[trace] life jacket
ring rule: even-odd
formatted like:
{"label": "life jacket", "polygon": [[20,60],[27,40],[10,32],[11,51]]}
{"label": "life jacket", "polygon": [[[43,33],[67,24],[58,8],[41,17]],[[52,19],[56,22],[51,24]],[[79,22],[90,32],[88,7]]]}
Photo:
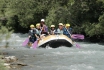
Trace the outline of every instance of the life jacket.
{"label": "life jacket", "polygon": [[69,33],[72,34],[72,28],[67,28],[69,29],[63,28],[63,34],[64,34],[68,35]]}
{"label": "life jacket", "polygon": [[63,28],[61,31],[58,27],[57,32],[57,33],[62,34],[63,34]]}
{"label": "life jacket", "polygon": [[34,30],[29,30],[29,35],[32,37],[30,38],[35,38],[36,30],[37,29],[32,29]]}
{"label": "life jacket", "polygon": [[57,30],[50,30],[50,34],[52,35],[56,33],[54,32]]}
{"label": "life jacket", "polygon": [[70,36],[72,33],[72,28],[67,28],[69,29],[63,28],[63,34],[69,37],[70,38],[72,37]]}
{"label": "life jacket", "polygon": [[45,25],[44,24],[42,28],[41,26],[42,32],[41,30],[41,34],[45,34],[48,35],[48,27]]}
{"label": "life jacket", "polygon": [[36,29],[36,33],[37,35],[41,35],[41,29]]}

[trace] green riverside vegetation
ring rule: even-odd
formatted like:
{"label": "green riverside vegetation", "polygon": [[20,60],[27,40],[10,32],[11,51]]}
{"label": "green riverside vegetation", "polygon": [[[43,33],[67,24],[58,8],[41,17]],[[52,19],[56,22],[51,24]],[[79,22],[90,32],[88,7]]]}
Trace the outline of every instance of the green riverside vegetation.
{"label": "green riverside vegetation", "polygon": [[42,18],[44,18],[46,21],[46,23],[49,27],[52,24],[58,25],[59,22],[61,22],[65,24],[68,23],[70,23],[74,33],[81,33],[89,37],[93,37],[100,38],[100,39],[104,38],[104,0],[0,0],[0,20],[1,24],[7,27],[12,27],[12,29],[16,32],[28,32],[29,26],[31,24],[35,24],[41,21],[39,20]]}
{"label": "green riverside vegetation", "polygon": [[[4,62],[1,58],[0,61],[0,70],[10,70],[5,67],[7,66],[4,66]],[[2,57],[1,54],[0,57]]]}

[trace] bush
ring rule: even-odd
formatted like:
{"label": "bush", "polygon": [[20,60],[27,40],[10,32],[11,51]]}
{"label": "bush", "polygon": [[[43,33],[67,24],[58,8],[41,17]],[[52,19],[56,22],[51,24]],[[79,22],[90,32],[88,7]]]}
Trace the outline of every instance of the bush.
{"label": "bush", "polygon": [[4,26],[1,25],[0,30],[0,41],[5,40],[6,40],[5,45],[5,47],[8,47],[8,43],[9,44],[7,40],[10,38],[13,31],[14,30],[9,30],[12,28]]}

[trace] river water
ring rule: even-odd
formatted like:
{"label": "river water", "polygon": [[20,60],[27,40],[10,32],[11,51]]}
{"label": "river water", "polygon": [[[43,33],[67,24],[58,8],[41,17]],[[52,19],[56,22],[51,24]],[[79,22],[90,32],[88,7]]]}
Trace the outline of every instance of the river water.
{"label": "river water", "polygon": [[[104,45],[102,45],[98,43],[79,42],[76,43],[82,47],[78,48],[74,45],[74,46],[69,48],[64,46],[62,46],[58,48],[48,48],[50,49],[43,48],[31,49],[21,46],[23,41],[26,39],[27,35],[28,34],[12,34],[12,37],[8,40],[10,43],[9,45],[10,47],[6,49],[2,49],[2,51],[8,52],[8,55],[15,56],[21,61],[26,64],[28,64],[28,66],[25,66],[18,69],[13,69],[16,70],[104,70]],[[0,46],[3,46],[5,41],[4,39],[1,44],[0,42]]]}

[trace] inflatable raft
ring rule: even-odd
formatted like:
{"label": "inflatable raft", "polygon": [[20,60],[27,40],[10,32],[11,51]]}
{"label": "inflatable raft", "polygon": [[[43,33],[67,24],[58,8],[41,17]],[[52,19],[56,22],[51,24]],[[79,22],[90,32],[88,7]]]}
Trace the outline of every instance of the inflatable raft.
{"label": "inflatable raft", "polygon": [[49,46],[53,48],[56,48],[62,46],[72,47],[72,43],[73,43],[71,39],[64,35],[49,35],[43,38],[43,39],[38,42],[38,47],[44,47]]}

